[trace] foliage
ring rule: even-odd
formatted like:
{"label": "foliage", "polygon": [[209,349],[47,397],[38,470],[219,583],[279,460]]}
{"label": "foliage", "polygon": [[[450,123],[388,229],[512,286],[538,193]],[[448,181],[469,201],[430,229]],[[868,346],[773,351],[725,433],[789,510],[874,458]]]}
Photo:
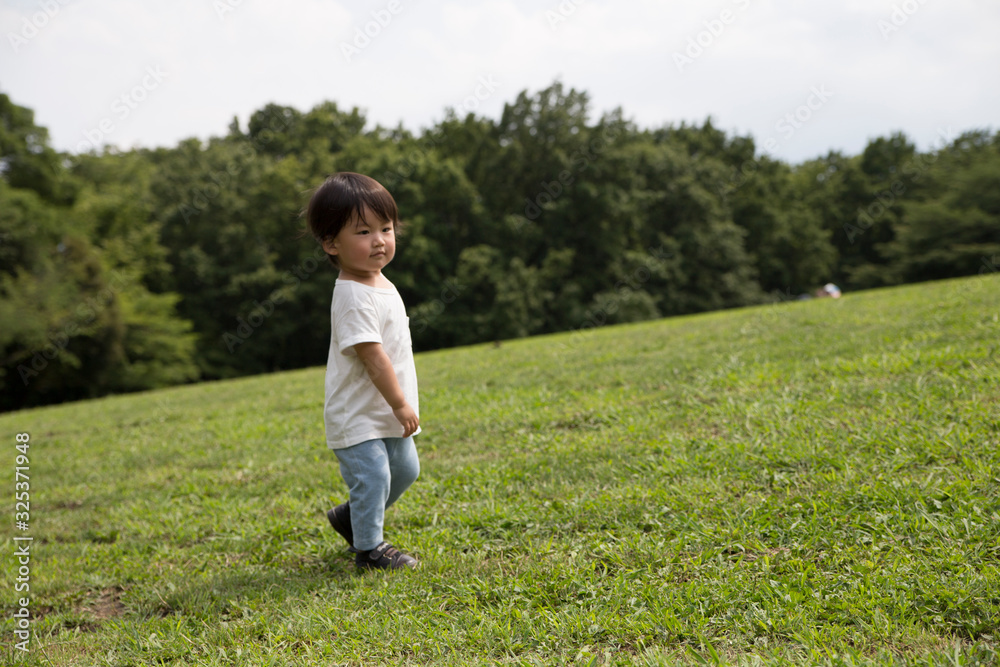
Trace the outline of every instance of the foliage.
{"label": "foliage", "polygon": [[[369,173],[387,186],[398,201],[404,227],[395,261],[387,271],[409,307],[415,348],[426,350],[749,305],[811,293],[830,280],[846,291],[996,271],[1000,256],[1000,136],[973,130],[923,154],[901,133],[873,139],[858,157],[835,153],[794,166],[758,153],[751,137],[728,134],[711,124],[638,128],[619,108],[593,119],[588,94],[557,82],[542,91],[519,93],[496,120],[449,110],[441,121],[417,134],[402,128],[370,127],[362,111],[324,102],[307,111],[271,103],[251,115],[245,128],[235,118],[224,136],[162,148],[69,155],[56,154],[30,111],[0,95],[0,296],[1,410],[197,379],[216,379],[321,364],[328,350],[328,305],[335,276],[299,218],[311,190],[334,170]],[[107,293],[112,297],[66,337],[69,308]]]}
{"label": "foliage", "polygon": [[[144,186],[153,167],[136,155],[79,156],[79,165],[88,177],[72,183],[72,174],[58,171],[52,151],[44,144],[46,133],[24,131],[23,122],[30,122],[31,113],[0,101],[4,127],[17,126],[25,141],[3,141],[3,164],[9,166],[0,182],[0,360],[0,409],[99,396],[103,394],[161,387],[188,381],[197,377],[190,323],[177,317],[174,306],[179,296],[161,290],[171,270],[155,224],[147,219],[152,204]],[[71,203],[61,202],[55,194],[71,189],[74,193]]]}

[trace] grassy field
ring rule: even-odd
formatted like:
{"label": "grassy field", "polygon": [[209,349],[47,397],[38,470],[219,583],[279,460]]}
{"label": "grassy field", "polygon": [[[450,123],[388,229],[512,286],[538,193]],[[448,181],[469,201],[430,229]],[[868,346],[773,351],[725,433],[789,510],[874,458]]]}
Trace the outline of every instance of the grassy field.
{"label": "grassy field", "polygon": [[[0,416],[10,496],[14,496],[15,433],[30,433],[30,530],[15,531],[13,514],[2,523],[4,584],[1,659],[43,665],[744,664],[998,664],[1000,606],[1000,275],[577,332],[418,355],[422,413],[422,476],[387,517],[387,538],[423,560],[417,572],[355,574],[352,558],[325,520],[324,510],[347,497],[333,454],[325,449],[322,422],[323,368],[103,399]],[[12,537],[31,535],[30,589],[33,637],[27,657],[14,649],[17,568]]]}

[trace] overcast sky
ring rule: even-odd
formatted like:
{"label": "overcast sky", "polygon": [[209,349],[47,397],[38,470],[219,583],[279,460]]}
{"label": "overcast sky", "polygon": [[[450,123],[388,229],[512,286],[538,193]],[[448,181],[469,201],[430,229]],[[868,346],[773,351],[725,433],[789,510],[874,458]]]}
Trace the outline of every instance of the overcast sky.
{"label": "overcast sky", "polygon": [[495,118],[522,90],[537,91],[556,81],[590,94],[593,120],[617,106],[643,128],[708,118],[727,131],[753,135],[760,150],[794,163],[836,150],[858,154],[870,139],[902,129],[923,151],[941,145],[941,137],[972,129],[1000,129],[1000,1],[992,0],[849,0],[807,2],[787,0],[719,0],[680,2],[645,0],[480,0],[283,0],[0,0],[0,91],[36,112],[36,122],[49,128],[55,148],[76,152],[97,144],[172,146],[184,138],[224,135],[234,115],[244,124],[250,113],[271,101],[305,111],[325,99],[364,110],[371,125],[403,126],[416,132],[441,119],[447,106]]}

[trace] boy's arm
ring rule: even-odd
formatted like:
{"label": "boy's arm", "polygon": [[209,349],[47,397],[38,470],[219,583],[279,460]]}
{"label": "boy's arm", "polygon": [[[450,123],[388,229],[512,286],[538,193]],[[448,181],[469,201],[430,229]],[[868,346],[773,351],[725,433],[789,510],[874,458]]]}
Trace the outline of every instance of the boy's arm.
{"label": "boy's arm", "polygon": [[380,343],[374,342],[356,343],[354,349],[373,383],[392,409],[396,418],[404,428],[403,438],[408,437],[414,433],[419,425],[419,420],[415,411],[407,402],[388,356]]}

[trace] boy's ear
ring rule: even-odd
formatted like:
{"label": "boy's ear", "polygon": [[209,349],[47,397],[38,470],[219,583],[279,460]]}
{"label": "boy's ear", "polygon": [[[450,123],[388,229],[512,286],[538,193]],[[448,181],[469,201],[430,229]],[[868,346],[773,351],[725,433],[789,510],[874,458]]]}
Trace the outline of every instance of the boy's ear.
{"label": "boy's ear", "polygon": [[333,255],[337,255],[336,239],[332,237],[324,239],[321,243],[323,248],[327,254]]}

